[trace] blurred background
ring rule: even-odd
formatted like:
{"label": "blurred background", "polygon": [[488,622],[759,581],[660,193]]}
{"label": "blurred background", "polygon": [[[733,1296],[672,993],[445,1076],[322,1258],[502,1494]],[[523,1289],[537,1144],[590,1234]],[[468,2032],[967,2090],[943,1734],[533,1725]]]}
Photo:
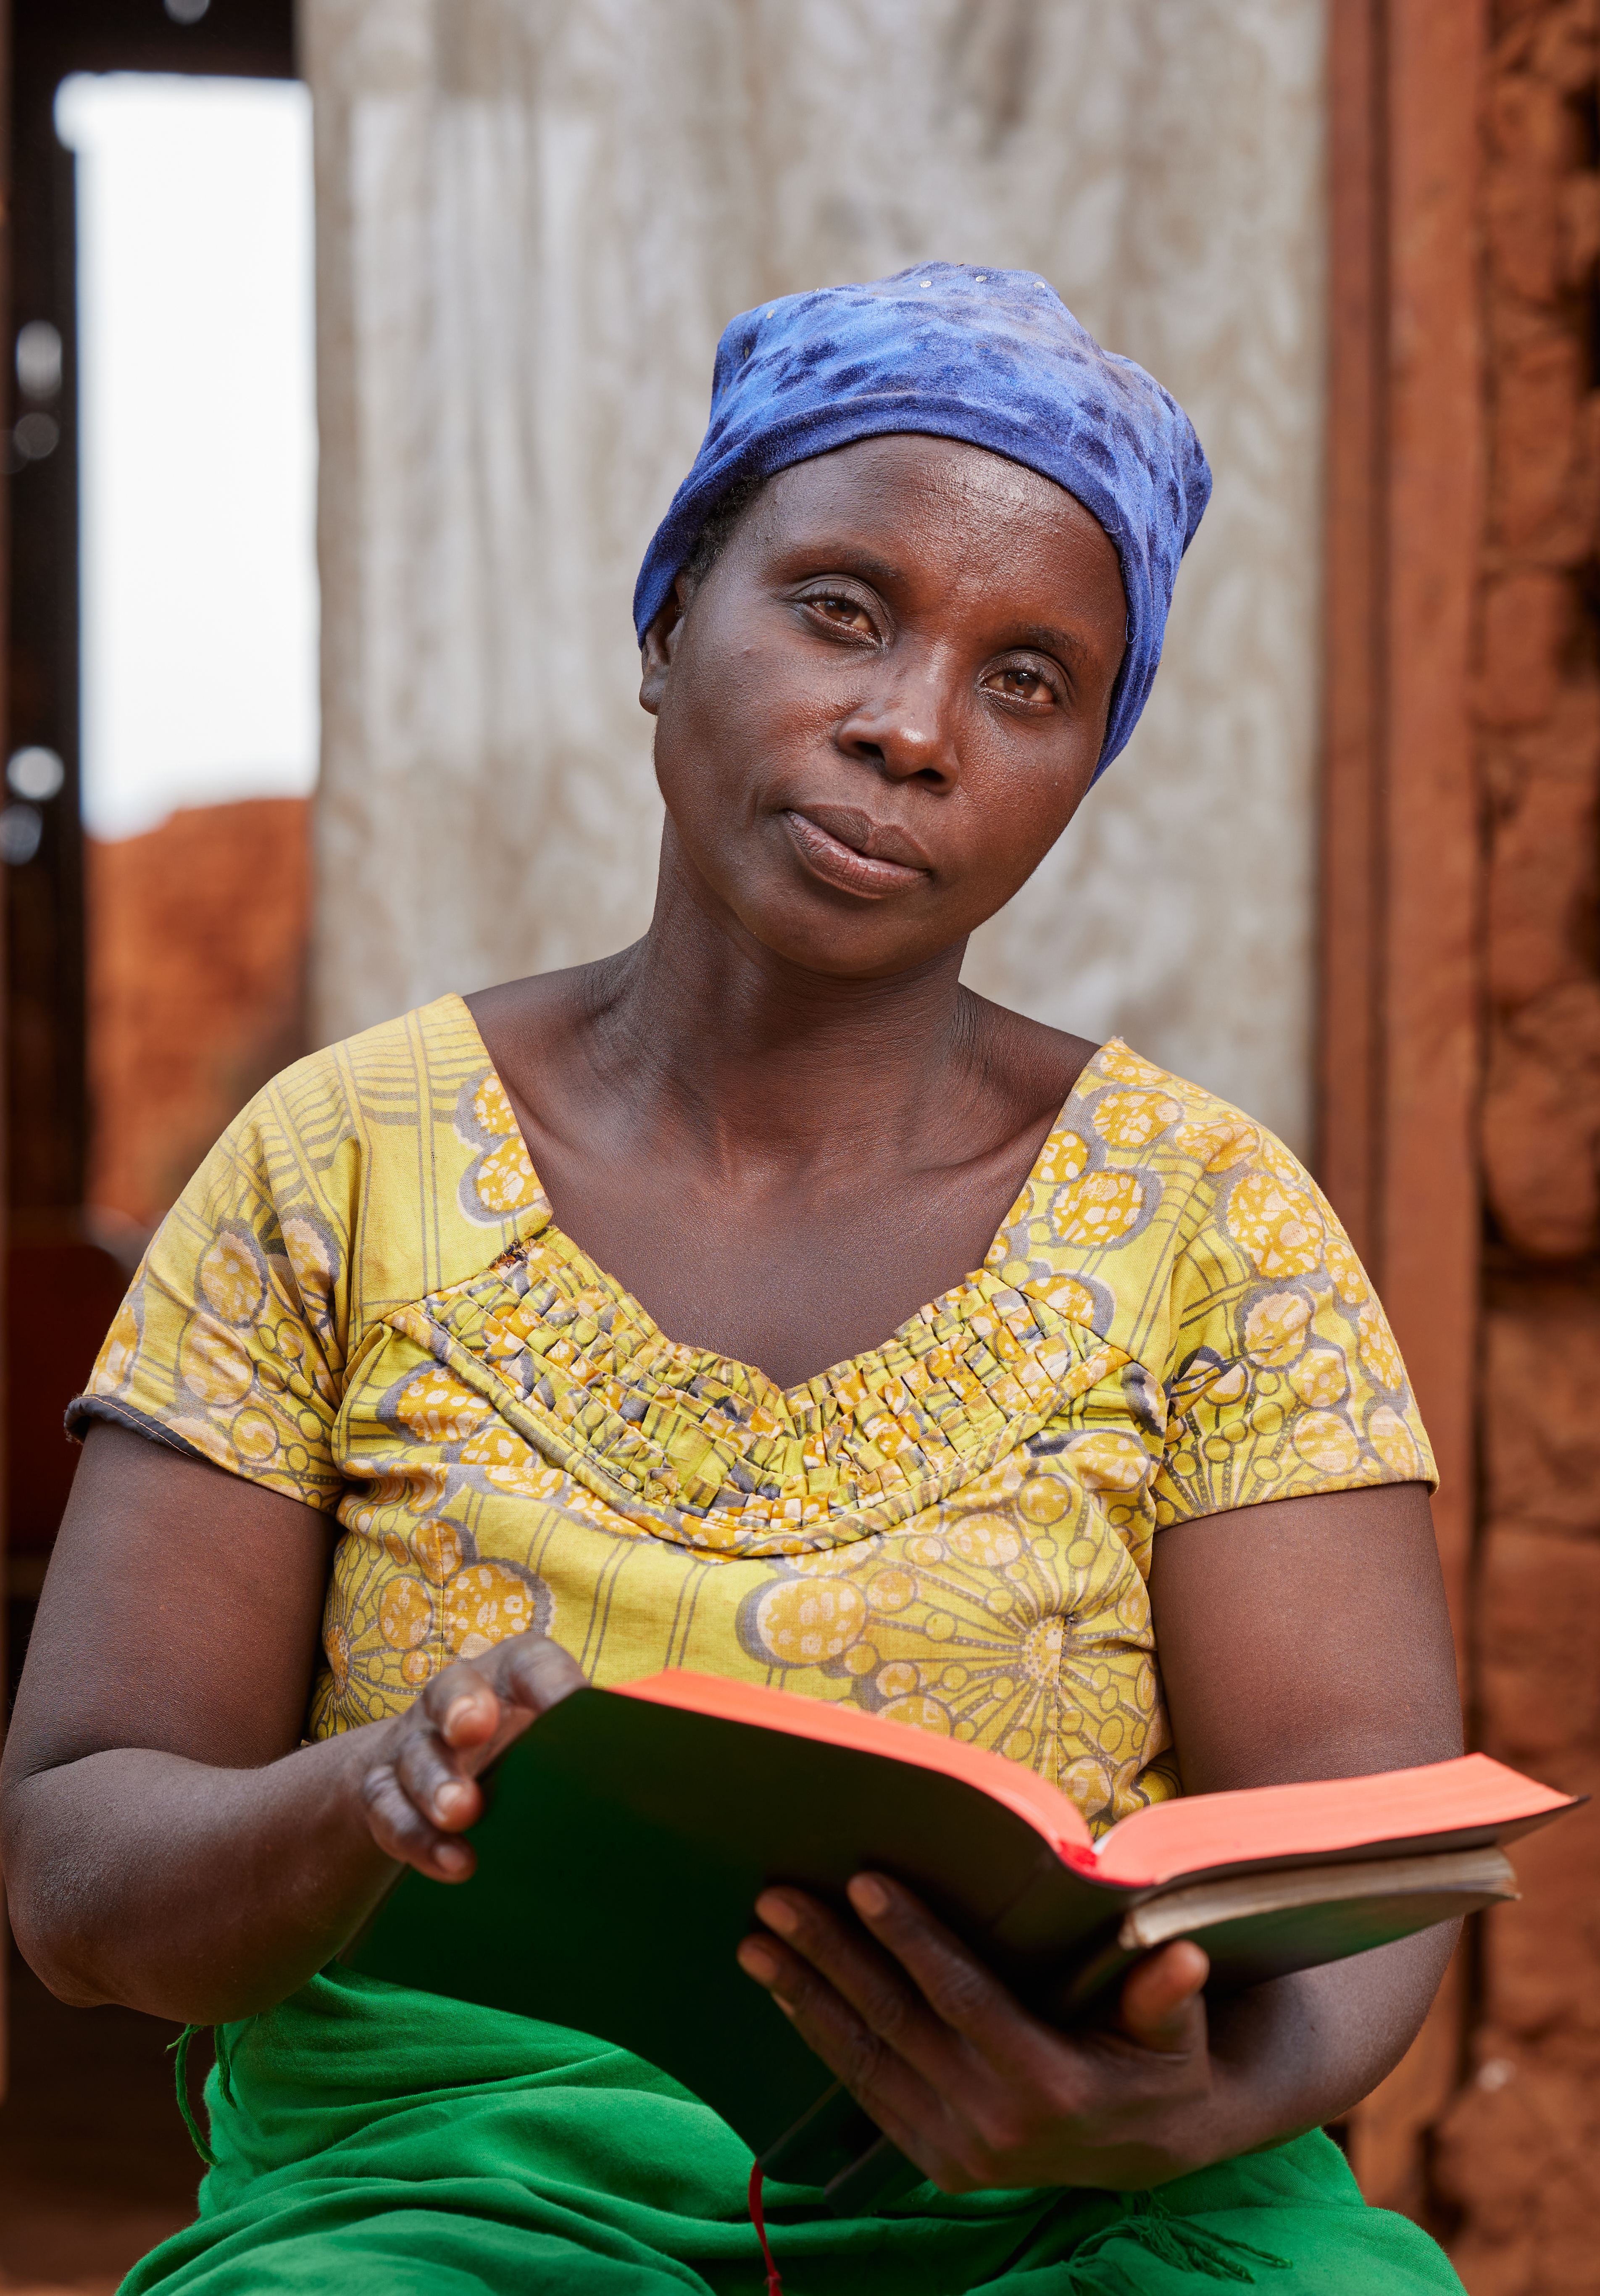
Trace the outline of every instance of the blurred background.
{"label": "blurred background", "polygon": [[[1576,1792],[1600,1775],[1600,14],[1583,0],[11,0],[4,50],[4,521],[5,1593],[13,1680],[74,1464],[60,1429],[144,1242],[219,1129],[285,1061],[440,992],[603,954],[646,922],[660,821],[628,608],[637,562],[703,428],[713,347],[729,316],[773,295],[940,258],[1039,270],[1103,340],[1152,367],[1195,418],[1217,491],[1182,580],[1156,694],[1129,750],[1028,888],[973,942],[967,977],[1042,1019],[1136,1046],[1251,1109],[1309,1159],[1381,1284],[1440,1455],[1440,1522],[1473,1742]],[[1526,1902],[1474,1925],[1428,2028],[1399,2070],[1339,2132],[1368,2192],[1445,2238],[1473,2296],[1571,2296],[1600,2287],[1591,2218],[1600,2113],[1600,1821],[1588,1814],[1518,1852]],[[171,2098],[170,2030],[126,2012],[62,2009],[13,1956],[0,2152],[0,2289],[103,2291],[192,2209],[197,2167]]]}

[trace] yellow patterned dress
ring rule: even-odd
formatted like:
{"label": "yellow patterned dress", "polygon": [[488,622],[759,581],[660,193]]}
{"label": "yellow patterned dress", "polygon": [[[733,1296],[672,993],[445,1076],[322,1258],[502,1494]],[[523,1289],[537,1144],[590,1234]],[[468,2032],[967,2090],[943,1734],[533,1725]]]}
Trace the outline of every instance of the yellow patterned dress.
{"label": "yellow patterned dress", "polygon": [[151,1244],[72,1419],[109,1418],[337,1516],[340,1526],[308,1729],[317,1737],[398,1712],[439,1667],[530,1626],[548,1631],[603,1685],[678,1665],[840,1701],[1002,1752],[1060,1784],[1096,1829],[1177,1789],[1145,1589],[1153,1540],[1163,1525],[1280,1496],[1432,1477],[1432,1463],[1386,1319],[1332,1212],[1296,1160],[1248,1118],[1112,1041],[1087,1066],[981,1267],[875,1349],[785,1392],[753,1368],[675,1341],[556,1226],[469,1010],[454,996],[295,1065],[259,1095],[213,1152]]}

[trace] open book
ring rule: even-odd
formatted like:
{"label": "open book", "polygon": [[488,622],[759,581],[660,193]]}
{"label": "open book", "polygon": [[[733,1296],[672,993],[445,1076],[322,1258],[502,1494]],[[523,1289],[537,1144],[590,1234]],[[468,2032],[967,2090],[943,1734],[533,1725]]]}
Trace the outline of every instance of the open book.
{"label": "open book", "polygon": [[825,2187],[833,2206],[854,2213],[917,2177],[734,1959],[762,1887],[781,1881],[805,1887],[848,1911],[843,1887],[862,1868],[887,1871],[911,1887],[1039,2014],[1064,2025],[1092,2012],[1140,1954],[1176,1936],[1194,1938],[1211,1956],[1210,1990],[1225,1990],[1351,1955],[1516,1894],[1502,1845],[1572,1803],[1481,1755],[1377,1775],[1182,1798],[1138,1810],[1095,1842],[1079,1810],[1058,1789],[1005,1759],[854,1710],[770,1689],[674,1670],[617,1690],[577,1690],[535,1724],[496,1766],[488,1809],[472,1834],[479,1869],[468,1883],[445,1886],[407,1870],[343,1957],[368,1974],[566,2025],[614,2042],[673,2075],[723,2116],[777,2177]]}

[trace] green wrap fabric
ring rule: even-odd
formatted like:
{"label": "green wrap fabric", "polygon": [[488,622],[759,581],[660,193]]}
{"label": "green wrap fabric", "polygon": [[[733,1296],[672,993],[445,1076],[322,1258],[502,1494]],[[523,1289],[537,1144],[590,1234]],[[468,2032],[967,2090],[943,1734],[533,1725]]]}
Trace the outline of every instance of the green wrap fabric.
{"label": "green wrap fabric", "polygon": [[[135,2267],[121,2296],[266,2296],[266,2292],[337,2292],[339,2296],[471,2296],[549,2290],[553,2296],[760,2296],[765,2273],[745,2204],[751,2155],[726,2125],[674,2081],[611,2046],[559,2029],[332,1970],[268,2013],[222,2030],[207,2095],[215,2164],[201,2184],[199,2219]],[[805,2189],[768,2185],[767,2225],[787,2296],[1196,2296],[1206,2281],[1269,2286],[1286,2296],[1407,2296],[1461,2286],[1440,2251],[1405,2218],[1366,2207],[1335,2146],[1314,2134],[1177,2181],[1153,2196],[1032,2191],[947,2197],[927,2185],[880,2217],[838,2220]]]}

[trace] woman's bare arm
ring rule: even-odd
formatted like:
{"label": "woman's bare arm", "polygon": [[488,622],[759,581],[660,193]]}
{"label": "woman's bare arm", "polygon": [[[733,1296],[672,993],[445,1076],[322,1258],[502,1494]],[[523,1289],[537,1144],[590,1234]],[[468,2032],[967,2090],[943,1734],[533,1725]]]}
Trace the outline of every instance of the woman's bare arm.
{"label": "woman's bare arm", "polygon": [[113,1425],[91,1428],[45,1585],[0,1771],[0,1845],[12,1925],[26,1957],[57,1994],[80,2005],[114,2000],[175,2019],[209,2023],[268,2005],[314,1973],[357,1928],[404,1857],[445,1880],[471,1871],[472,1852],[419,1814],[423,1799],[449,1830],[472,1821],[479,1798],[464,1779],[582,1675],[558,1648],[523,1636],[489,1668],[446,1670],[406,1716],[301,1745],[335,1525],[324,1514]]}
{"label": "woman's bare arm", "polygon": [[[1415,1483],[1281,1501],[1171,1528],[1157,1538],[1150,1585],[1162,1674],[1186,1791],[1205,1792],[1318,1777],[1352,1776],[1448,1759],[1462,1751],[1463,1734],[1453,1637],[1425,1488]],[[1324,2123],[1350,2107],[1391,2070],[1416,2034],[1443,1977],[1460,1926],[1452,1923],[1358,1957],[1259,1988],[1211,2013],[1211,2052],[1250,2081],[1259,2103],[1281,2130]]]}
{"label": "woman's bare arm", "polygon": [[1289,1499],[1175,1525],[1156,1535],[1149,1586],[1162,1680],[1186,1792],[1207,1792],[1309,1778],[1356,1775],[1448,1758],[1461,1751],[1462,1727],[1451,1629],[1425,1488],[1413,1482]]}

